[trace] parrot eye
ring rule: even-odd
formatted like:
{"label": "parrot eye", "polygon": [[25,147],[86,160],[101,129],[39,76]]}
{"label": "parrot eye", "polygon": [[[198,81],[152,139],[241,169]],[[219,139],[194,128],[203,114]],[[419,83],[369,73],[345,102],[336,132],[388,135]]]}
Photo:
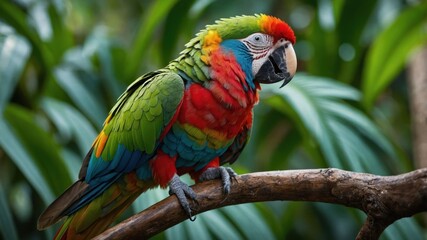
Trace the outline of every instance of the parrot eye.
{"label": "parrot eye", "polygon": [[247,44],[248,46],[261,47],[267,46],[271,45],[273,41],[272,37],[266,34],[260,33],[255,33],[251,35],[244,39],[243,38],[243,42]]}

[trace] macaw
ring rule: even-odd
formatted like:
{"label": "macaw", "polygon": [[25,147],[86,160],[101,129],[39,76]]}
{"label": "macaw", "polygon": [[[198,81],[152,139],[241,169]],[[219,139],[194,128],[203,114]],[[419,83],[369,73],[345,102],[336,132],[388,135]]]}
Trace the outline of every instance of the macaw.
{"label": "macaw", "polygon": [[296,40],[294,33],[287,23],[275,17],[262,14],[247,16],[240,16],[219,20],[203,29],[185,45],[186,47],[177,58],[161,69],[145,74],[132,83],[120,97],[109,113],[100,132],[84,160],[79,175],[79,180],[72,185],[45,210],[38,219],[38,229],[44,229],[65,217],[65,221],[56,234],[54,239],[89,239],[104,231],[140,194],[156,186],[169,187],[171,194],[175,194],[184,210],[191,219],[192,214],[188,199],[196,200],[197,196],[189,186],[180,180],[180,175],[189,174],[196,182],[221,178],[225,194],[230,191],[231,179],[237,175],[231,168],[221,166],[226,163],[231,164],[237,159],[249,138],[253,119],[253,108],[259,98],[260,83],[266,84],[284,81],[282,87],[291,80],[296,71],[297,61],[293,46]]}

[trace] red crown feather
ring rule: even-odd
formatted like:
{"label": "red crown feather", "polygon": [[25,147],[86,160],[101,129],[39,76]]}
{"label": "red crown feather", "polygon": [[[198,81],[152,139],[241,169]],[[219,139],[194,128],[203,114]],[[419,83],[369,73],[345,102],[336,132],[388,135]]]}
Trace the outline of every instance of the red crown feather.
{"label": "red crown feather", "polygon": [[296,40],[295,34],[288,24],[278,18],[266,15],[261,15],[260,24],[262,31],[274,37],[276,41],[282,38],[284,38],[288,40],[293,44],[295,44]]}

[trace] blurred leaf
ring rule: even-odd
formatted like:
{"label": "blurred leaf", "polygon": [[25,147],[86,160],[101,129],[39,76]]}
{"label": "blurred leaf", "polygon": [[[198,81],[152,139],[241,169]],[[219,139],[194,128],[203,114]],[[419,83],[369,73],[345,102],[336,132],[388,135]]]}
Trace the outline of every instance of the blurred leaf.
{"label": "blurred leaf", "polygon": [[[422,237],[425,236],[425,233],[423,235],[423,230],[419,226],[414,218],[404,218],[399,220],[394,223],[388,228],[392,227],[393,227],[397,228],[399,233],[400,232],[403,236],[401,238],[397,238],[397,234],[393,236],[393,239],[404,239],[419,240],[426,239]],[[385,231],[387,233],[388,227]]]}
{"label": "blurred leaf", "polygon": [[27,23],[27,15],[19,8],[13,4],[9,1],[0,1],[0,15],[2,20],[3,20],[15,29],[19,33],[24,37],[28,39],[36,56],[40,62],[42,66],[44,71],[49,74],[53,63],[53,59],[52,54],[45,44],[43,42],[40,37],[34,29],[31,24]]}
{"label": "blurred leaf", "polygon": [[233,226],[231,222],[225,218],[222,214],[219,213],[219,211],[210,211],[203,213],[203,217],[207,219],[206,222],[206,227],[219,239],[238,239],[240,234],[239,233]]}
{"label": "blurred leaf", "polygon": [[32,200],[33,202],[32,190],[28,182],[24,181],[15,181],[9,188],[9,196],[10,204],[15,214],[16,218],[22,222],[29,221],[33,210]]}
{"label": "blurred leaf", "polygon": [[49,98],[45,98],[42,102],[42,106],[44,110],[53,122],[58,130],[65,138],[69,138],[74,137],[76,143],[79,147],[80,153],[84,156],[87,152],[91,146],[93,141],[97,134],[96,130],[92,126],[88,120],[79,112],[73,107],[66,103],[58,101],[54,99]]}
{"label": "blurred leaf", "polygon": [[401,234],[398,228],[395,226],[394,225],[396,222],[394,224],[385,229],[385,230],[380,239],[382,240],[386,239],[393,240],[397,240],[404,239]]}
{"label": "blurred leaf", "polygon": [[56,49],[52,52],[57,63],[61,59],[66,50],[73,46],[73,36],[69,29],[65,25],[63,16],[64,12],[60,12],[59,8],[54,6],[59,4],[51,3],[47,8],[47,13],[49,16],[52,34],[52,35],[48,42],[50,49]]}
{"label": "blurred leaf", "polygon": [[[64,162],[59,153],[59,147],[50,134],[38,126],[35,122],[35,116],[25,109],[14,105],[9,105],[5,112],[5,117],[10,125],[13,127],[14,133],[17,139],[27,153],[31,155],[30,163],[24,163],[25,159],[17,159],[12,157],[16,165],[26,168],[32,167],[34,171],[38,171],[45,180],[48,185],[47,187],[51,189],[55,195],[59,195],[72,183]],[[39,182],[32,182],[32,186],[40,184]]]}
{"label": "blurred leaf", "polygon": [[178,0],[166,0],[164,1],[154,1],[150,7],[147,11],[147,14],[142,15],[138,31],[131,49],[129,56],[126,61],[126,65],[125,78],[129,81],[133,80],[142,62],[142,58],[144,58],[148,48],[150,41],[152,38],[155,27],[159,24],[160,21],[166,17],[170,10],[175,4]]}
{"label": "blurred leaf", "polygon": [[26,41],[21,37],[13,33],[12,29],[9,29],[4,25],[0,23],[0,80],[1,84],[0,93],[0,115],[1,115],[6,104],[9,99],[12,95],[17,84],[26,66],[31,49],[27,41]]}
{"label": "blurred leaf", "polygon": [[[369,1],[342,1],[342,5],[336,20],[337,26],[337,31],[339,35],[341,43],[350,43],[355,46],[359,45],[361,38],[362,33],[366,26],[369,20],[369,18],[375,9],[378,1],[376,0],[371,0]],[[340,1],[334,1],[334,3]]]}
{"label": "blurred leaf", "polygon": [[[329,13],[323,12],[326,7],[318,7],[317,12],[317,17],[313,19],[313,20],[309,28],[307,39],[316,39],[315,41],[311,41],[310,44],[312,45],[313,53],[311,60],[311,64],[307,65],[307,71],[314,75],[330,77],[334,77],[337,70],[339,60],[336,56],[338,51],[338,41],[336,33],[333,29],[327,29],[322,24],[321,20],[322,16],[329,16]],[[325,6],[331,4],[332,1],[318,1],[316,2]],[[324,17],[330,20],[334,18],[331,16],[329,17]]]}
{"label": "blurred leaf", "polygon": [[404,218],[395,222],[391,225],[385,229],[384,233],[382,234],[381,239],[399,240],[404,239],[419,240],[426,239],[422,236],[426,234],[423,231],[417,223],[415,219],[411,218]]}
{"label": "blurred leaf", "polygon": [[329,239],[350,239],[354,238],[357,234],[360,226],[355,226],[353,223],[354,220],[351,217],[351,212],[344,206],[338,205],[334,205],[323,203],[316,202],[310,205],[316,213],[316,215],[320,221],[320,226],[326,230],[325,232],[329,237]]}
{"label": "blurred leaf", "polygon": [[15,164],[20,170],[46,204],[50,203],[54,200],[54,196],[53,189],[50,188],[49,185],[43,175],[38,168],[36,161],[28,152],[23,144],[21,144],[20,139],[12,130],[11,126],[2,118],[0,118],[0,132],[3,134],[0,134],[0,144],[1,148],[5,151]]}
{"label": "blurred leaf", "polygon": [[[4,188],[2,184],[0,182],[0,212],[3,214],[0,214],[0,230],[4,239],[17,240],[18,238],[17,232],[14,223],[8,202],[6,196],[9,196],[8,195]],[[0,125],[1,127],[1,122]]]}
{"label": "blurred leaf", "polygon": [[138,197],[132,205],[134,209],[134,212],[138,212],[143,210],[167,197],[168,197],[168,193],[163,189],[157,188],[153,188],[155,189],[151,189],[146,192],[145,192]]}
{"label": "blurred leaf", "polygon": [[[206,227],[207,224],[211,224],[208,219],[205,218],[207,217],[197,217],[196,221],[192,222],[187,220],[182,223],[188,236],[187,239],[195,239],[193,240],[200,239],[205,239],[207,240],[212,239],[212,234],[210,234]],[[169,234],[169,239],[176,239],[173,234]],[[204,215],[199,215],[202,216]]]}
{"label": "blurred leaf", "polygon": [[[355,171],[367,171],[382,174],[389,172],[384,164],[380,164],[380,158],[375,154],[379,148],[390,157],[396,159],[397,157],[391,145],[385,137],[378,129],[373,122],[368,119],[363,113],[347,104],[342,100],[359,100],[360,95],[356,90],[349,86],[323,78],[309,76],[298,74],[295,78],[286,88],[282,89],[273,86],[263,89],[271,91],[265,93],[267,96],[272,93],[281,97],[280,100],[270,97],[267,102],[279,111],[289,115],[296,123],[301,122],[300,129],[308,137],[313,137],[320,149],[328,166],[349,169]],[[367,140],[371,141],[374,144],[370,144]],[[359,151],[364,148],[367,151]]]}
{"label": "blurred leaf", "polygon": [[66,159],[65,163],[67,167],[69,174],[72,178],[73,181],[76,181],[78,179],[78,175],[82,164],[83,158],[83,157],[70,150],[64,148],[61,152],[61,155],[63,159]]}
{"label": "blurred leaf", "polygon": [[221,209],[235,226],[242,232],[245,239],[275,239],[271,231],[267,225],[263,220],[263,217],[260,212],[255,206],[255,204],[238,204],[240,205],[228,206]]}
{"label": "blurred leaf", "polygon": [[366,108],[371,108],[376,98],[381,92],[394,78],[402,69],[407,59],[416,47],[427,42],[427,1],[408,8],[399,15],[396,20],[377,36],[373,44],[368,53],[363,75],[363,80],[362,87],[364,95],[363,101]]}
{"label": "blurred leaf", "polygon": [[177,2],[172,8],[169,12],[166,17],[165,24],[165,29],[168,29],[168,31],[164,31],[161,40],[161,45],[160,49],[162,61],[162,65],[166,65],[170,61],[172,60],[172,57],[180,36],[184,32],[185,32],[184,28],[188,28],[189,22],[189,18],[183,18],[182,15],[188,15],[189,11],[191,10],[191,6],[194,4],[195,0],[183,0]]}
{"label": "blurred leaf", "polygon": [[[96,53],[100,63],[101,72],[101,76],[100,76],[103,80],[103,85],[107,90],[111,91],[109,98],[115,101],[112,104],[114,104],[116,99],[117,99],[125,88],[125,86],[120,85],[117,77],[117,72],[122,66],[120,62],[114,62],[113,58],[112,53],[117,46],[108,39],[108,34],[105,28],[99,27],[93,31],[85,42],[83,50],[85,52],[89,55]],[[118,58],[123,60],[123,57]]]}
{"label": "blurred leaf", "polygon": [[96,98],[100,97],[91,93],[88,87],[84,85],[83,80],[79,79],[74,72],[72,68],[66,67],[58,67],[55,71],[56,78],[58,83],[62,88],[79,108],[94,122],[100,126],[107,115],[106,108],[102,103],[103,102],[99,99]]}
{"label": "blurred leaf", "polygon": [[[334,116],[330,118],[329,123],[334,135],[337,136],[337,143],[340,147],[345,155],[344,158],[348,157],[347,162],[354,167],[352,171],[368,171],[382,175],[387,173],[386,166],[391,164],[382,164],[381,159],[376,154],[377,146],[389,156],[392,157],[388,160],[395,161],[392,163],[400,169],[403,169],[403,165],[399,162],[391,144],[379,130],[377,126],[372,122],[361,112],[347,105],[337,103],[332,101],[321,103],[325,109],[334,115]],[[363,167],[359,169],[360,165],[361,163]],[[371,141],[372,145],[368,142]]]}
{"label": "blurred leaf", "polygon": [[[335,5],[340,2],[342,6],[337,12],[336,20],[337,26],[336,30],[339,39],[337,43],[339,65],[337,69],[338,74],[336,74],[335,78],[340,81],[345,82],[351,82],[360,79],[360,61],[363,57],[364,49],[365,46],[362,43],[362,37],[367,29],[371,27],[370,20],[372,15],[378,7],[378,0],[369,0],[371,1],[333,1]],[[342,49],[346,46],[354,51],[354,56],[347,59],[343,59],[345,53]]]}
{"label": "blurred leaf", "polygon": [[189,237],[184,226],[186,225],[184,225],[186,221],[167,229],[165,232],[166,239],[188,239]]}
{"label": "blurred leaf", "polygon": [[52,37],[52,30],[50,18],[49,19],[47,8],[48,10],[48,5],[47,1],[38,1],[33,4],[29,4],[26,6],[26,10],[28,17],[27,19],[31,19],[32,24],[31,24],[37,32],[39,37],[45,42],[46,41]]}
{"label": "blurred leaf", "polygon": [[[268,169],[288,169],[290,161],[287,161],[297,149],[301,146],[302,140],[302,135],[292,123],[285,121],[282,114],[279,114],[275,111],[271,111],[266,115],[261,116],[258,114],[257,119],[254,123],[253,130],[253,135],[258,136],[255,138],[251,138],[247,147],[245,147],[244,151],[254,151],[251,153],[241,156],[239,162],[246,159],[245,166],[250,166],[256,163],[256,167],[252,168],[254,171]],[[261,103],[261,107],[267,106]]]}
{"label": "blurred leaf", "polygon": [[282,226],[280,226],[280,237],[285,238],[293,228],[296,219],[298,219],[298,214],[300,213],[304,203],[295,201],[289,201],[291,202],[286,202],[284,205],[284,210],[280,212],[282,212],[283,213],[281,217],[280,222]]}

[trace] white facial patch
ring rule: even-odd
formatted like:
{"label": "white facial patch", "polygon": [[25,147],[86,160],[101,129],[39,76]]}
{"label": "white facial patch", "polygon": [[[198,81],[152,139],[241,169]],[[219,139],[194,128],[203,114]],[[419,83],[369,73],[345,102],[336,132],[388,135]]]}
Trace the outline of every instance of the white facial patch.
{"label": "white facial patch", "polygon": [[254,59],[252,63],[252,73],[254,77],[257,74],[261,67],[267,60],[270,54],[270,52],[268,52],[265,56],[257,59]]}
{"label": "white facial patch", "polygon": [[273,46],[274,42],[274,38],[271,36],[267,34],[261,33],[254,33],[245,38],[240,40],[246,45],[252,55],[253,60],[252,65],[252,73],[254,77],[258,71],[268,58],[268,57],[274,49]]}

